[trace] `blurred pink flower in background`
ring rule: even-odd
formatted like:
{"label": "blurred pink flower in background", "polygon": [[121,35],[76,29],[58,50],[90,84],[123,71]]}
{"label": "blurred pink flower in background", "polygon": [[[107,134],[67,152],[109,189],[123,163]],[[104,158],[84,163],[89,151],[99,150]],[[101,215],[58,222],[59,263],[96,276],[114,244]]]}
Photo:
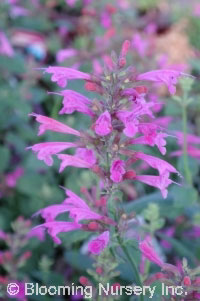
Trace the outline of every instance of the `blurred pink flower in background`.
{"label": "blurred pink flower in background", "polygon": [[25,170],[21,167],[17,167],[19,168],[16,168],[16,170],[10,173],[7,173],[6,176],[6,182],[7,186],[12,188],[16,186],[18,178],[19,179],[22,175],[23,177],[24,171]]}
{"label": "blurred pink flower in background", "polygon": [[144,57],[146,54],[148,46],[148,41],[142,38],[140,34],[139,33],[135,33],[133,36],[132,40],[132,44],[133,50],[135,50],[138,54],[139,56]]}
{"label": "blurred pink flower in background", "polygon": [[15,56],[14,55],[14,51],[10,43],[5,34],[1,31],[0,32],[0,53],[1,55],[5,55],[11,57]]}
{"label": "blurred pink flower in background", "polygon": [[200,17],[200,4],[198,3],[196,3],[193,8],[193,15],[197,17]]}
{"label": "blurred pink flower in background", "polygon": [[67,59],[77,55],[78,53],[79,52],[75,49],[73,48],[69,48],[67,49],[62,49],[57,52],[56,57],[56,61],[59,63],[61,63]]}
{"label": "blurred pink flower in background", "polygon": [[70,7],[74,7],[77,1],[78,0],[65,0],[66,4],[70,6]]}
{"label": "blurred pink flower in background", "polygon": [[[188,155],[194,158],[199,159],[200,159],[200,148],[195,148],[197,147],[193,145],[195,144],[200,145],[200,137],[192,134],[187,134],[187,151]],[[175,134],[178,140],[178,144],[182,147],[182,149],[175,151],[171,152],[171,154],[169,154],[173,157],[174,156],[182,156],[184,151],[183,152],[184,139],[184,135],[183,133],[179,131],[175,131]]]}

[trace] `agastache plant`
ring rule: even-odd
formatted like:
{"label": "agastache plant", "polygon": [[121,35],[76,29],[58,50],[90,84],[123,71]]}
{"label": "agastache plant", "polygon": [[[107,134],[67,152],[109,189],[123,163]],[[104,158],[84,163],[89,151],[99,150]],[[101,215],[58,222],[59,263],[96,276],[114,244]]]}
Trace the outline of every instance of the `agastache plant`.
{"label": "agastache plant", "polygon": [[[141,151],[133,150],[134,145],[146,145],[150,147],[157,147],[163,156],[166,152],[166,138],[170,136],[163,127],[155,123],[155,117],[153,113],[155,102],[148,101],[148,91],[146,83],[165,84],[171,94],[175,94],[177,81],[180,77],[189,75],[173,70],[154,70],[139,75],[133,66],[126,68],[126,57],[130,47],[130,43],[127,39],[123,44],[119,57],[113,52],[111,56],[113,60],[104,69],[104,74],[98,75],[88,74],[74,69],[63,67],[47,67],[43,71],[51,75],[51,80],[57,83],[59,87],[66,88],[68,80],[85,80],[85,90],[94,92],[98,94],[98,98],[93,100],[75,91],[66,89],[56,93],[63,98],[63,105],[59,114],[71,114],[76,111],[89,116],[91,122],[88,131],[79,131],[54,119],[34,113],[29,114],[40,124],[38,135],[42,135],[48,130],[74,136],[76,139],[72,142],[65,141],[61,142],[48,142],[36,144],[30,147],[37,155],[39,160],[43,160],[50,167],[53,163],[53,155],[61,161],[59,172],[63,172],[69,166],[89,169],[99,177],[102,189],[100,199],[101,206],[96,206],[94,202],[89,202],[87,197],[83,199],[67,188],[65,188],[66,198],[63,203],[49,206],[36,213],[44,218],[46,222],[33,229],[46,229],[56,244],[60,244],[61,240],[58,236],[60,232],[67,232],[81,230],[96,233],[96,237],[89,242],[88,251],[98,257],[109,248],[110,241],[117,240],[124,252],[134,271],[136,283],[141,285],[141,280],[135,263],[128,252],[123,242],[123,229],[120,229],[120,211],[117,207],[116,194],[120,189],[120,183],[127,180],[134,182],[138,181],[159,189],[164,199],[167,197],[169,184],[175,183],[170,177],[172,173],[180,176],[179,172],[170,164],[164,160],[154,156],[146,154]],[[145,175],[136,173],[134,164],[144,162],[153,169],[157,170],[158,175]],[[68,212],[70,221],[57,221],[55,217],[64,212]],[[141,243],[140,247],[149,259],[149,249],[148,244]],[[70,148],[76,149],[73,156],[63,152]],[[158,264],[157,256],[152,253],[153,261]]]}

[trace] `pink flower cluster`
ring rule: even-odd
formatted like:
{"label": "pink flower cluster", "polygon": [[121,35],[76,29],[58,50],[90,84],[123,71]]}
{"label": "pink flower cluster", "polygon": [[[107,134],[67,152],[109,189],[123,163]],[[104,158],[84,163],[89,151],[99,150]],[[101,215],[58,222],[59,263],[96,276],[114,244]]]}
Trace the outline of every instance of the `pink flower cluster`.
{"label": "pink flower cluster", "polygon": [[[45,219],[45,223],[35,227],[30,231],[34,233],[39,230],[47,229],[49,234],[57,245],[61,243],[60,239],[57,235],[62,232],[68,232],[76,230],[93,231],[102,233],[94,239],[90,241],[88,248],[90,252],[94,254],[98,254],[108,245],[109,241],[109,230],[103,231],[111,224],[115,224],[113,220],[108,217],[97,212],[90,208],[88,204],[82,199],[77,195],[68,189],[65,190],[67,197],[61,204],[57,204],[49,206],[40,210],[33,215],[36,216],[41,215]],[[69,218],[73,221],[59,221],[55,220],[58,215],[65,212],[69,212]],[[80,223],[84,221],[88,223]]]}
{"label": "pink flower cluster", "polygon": [[[137,75],[132,67],[125,69],[126,57],[130,47],[130,42],[125,40],[118,61],[109,60],[108,69],[106,75],[92,75],[73,69],[65,67],[51,67],[45,68],[45,72],[51,74],[51,80],[63,88],[67,85],[68,80],[82,79],[86,81],[85,89],[100,94],[100,100],[93,100],[72,90],[63,90],[58,93],[63,99],[63,105],[59,114],[70,114],[78,112],[88,115],[91,121],[90,131],[79,131],[54,119],[34,113],[30,114],[40,123],[38,135],[44,134],[47,130],[75,136],[75,142],[49,142],[36,144],[30,147],[38,155],[38,159],[43,161],[49,166],[53,164],[53,156],[56,155],[61,161],[59,172],[62,172],[66,167],[71,166],[90,169],[100,177],[104,184],[104,189],[108,190],[125,180],[139,181],[159,189],[165,199],[167,195],[167,188],[173,181],[169,178],[171,172],[180,175],[171,164],[161,159],[129,148],[129,146],[144,144],[152,147],[157,146],[163,156],[166,152],[166,139],[168,135],[163,127],[156,122],[152,111],[157,102],[145,100],[149,92],[143,82],[163,83],[167,86],[171,94],[175,93],[177,82],[180,76],[188,76],[178,71],[170,70],[156,70]],[[70,192],[69,200],[60,205],[44,209],[40,212],[47,222],[41,226],[48,229],[55,242],[60,243],[57,234],[63,231],[70,231],[83,228],[79,222],[83,220],[101,220],[102,216],[92,211],[81,199]],[[141,161],[145,162],[150,167],[158,171],[158,175],[138,175],[131,167],[133,163]],[[74,222],[61,222],[53,221],[58,213],[67,211]],[[108,232],[100,237],[98,242],[89,244],[97,250],[108,243]],[[75,155],[70,155],[62,152],[70,148],[75,148]],[[103,238],[103,243],[98,243]],[[66,190],[68,195],[70,190]]]}

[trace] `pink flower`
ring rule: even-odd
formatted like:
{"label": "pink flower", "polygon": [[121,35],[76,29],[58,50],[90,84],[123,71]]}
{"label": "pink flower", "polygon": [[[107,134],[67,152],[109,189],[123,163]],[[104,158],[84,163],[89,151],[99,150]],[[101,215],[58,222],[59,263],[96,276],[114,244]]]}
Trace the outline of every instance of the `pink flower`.
{"label": "pink flower", "polygon": [[92,163],[87,161],[87,160],[82,159],[78,156],[67,155],[63,154],[56,155],[62,162],[60,166],[59,172],[61,173],[67,166],[72,166],[80,168],[92,168],[93,164]]}
{"label": "pink flower", "polygon": [[125,127],[123,131],[126,136],[129,137],[133,137],[138,132],[139,120],[140,116],[147,115],[153,118],[153,115],[150,109],[154,104],[152,102],[146,103],[146,102],[141,94],[139,97],[140,98],[136,98],[138,103],[137,104],[133,106],[133,109],[134,110],[130,111],[121,110],[117,112],[117,118],[122,121]]}
{"label": "pink flower", "polygon": [[135,33],[137,34],[134,34],[132,41],[132,47],[136,50],[139,55],[139,56],[144,57],[146,53],[148,45],[147,41],[144,40],[139,33]]}
{"label": "pink flower", "polygon": [[121,182],[126,171],[125,168],[125,162],[123,160],[117,159],[113,161],[110,169],[110,173],[111,173],[110,177],[113,182],[117,183]]}
{"label": "pink flower", "polygon": [[39,136],[45,133],[45,131],[49,130],[51,131],[58,132],[62,133],[75,135],[77,136],[81,136],[80,132],[54,119],[41,115],[33,113],[32,113],[28,115],[36,117],[36,122],[37,120],[41,124],[39,128],[38,136]]}
{"label": "pink flower", "polygon": [[[187,150],[187,154],[192,157],[198,159],[200,159],[200,149],[195,148],[197,147],[192,146],[188,146]],[[176,156],[182,156],[183,154],[183,150],[179,150],[172,152],[170,155],[171,157]]]}
{"label": "pink flower", "polygon": [[77,148],[76,153],[75,152],[76,156],[77,156],[81,159],[85,160],[86,161],[93,166],[96,162],[96,157],[95,153],[92,149],[82,148]]}
{"label": "pink flower", "polygon": [[[200,137],[192,134],[187,134],[187,142],[191,144],[200,144]],[[178,139],[178,143],[182,145],[184,141],[184,135],[183,133],[179,131],[175,131],[175,133]]]}
{"label": "pink flower", "polygon": [[47,228],[48,232],[48,234],[52,237],[53,241],[57,244],[61,244],[61,240],[56,236],[61,232],[68,232],[76,230],[81,228],[82,226],[76,223],[72,222],[55,221],[53,222],[48,222],[40,225],[33,228],[33,230],[41,228]]}
{"label": "pink flower", "polygon": [[148,236],[145,240],[139,243],[139,248],[142,253],[142,255],[148,259],[150,261],[162,267],[162,266],[164,263],[156,253],[154,250],[153,246],[151,244],[151,238],[149,237]]}
{"label": "pink flower", "polygon": [[101,215],[91,210],[84,200],[83,200],[78,196],[74,193],[68,189],[66,189],[65,192],[68,197],[63,203],[63,205],[65,205],[67,209],[70,213],[70,217],[77,223],[82,220],[98,220],[104,218]]}
{"label": "pink flower", "polygon": [[169,136],[168,134],[162,133],[153,132],[152,129],[152,124],[149,124],[149,134],[144,136],[141,136],[132,140],[132,143],[135,144],[146,144],[152,146],[158,145],[157,146],[163,156],[164,155],[166,154],[166,143],[165,138]]}
{"label": "pink flower", "polygon": [[177,80],[182,76],[190,76],[190,75],[174,70],[167,69],[164,69],[160,70],[155,70],[141,74],[137,76],[137,80],[144,80],[151,81],[159,83],[163,83],[167,85],[169,91],[173,96],[176,92],[176,88]]}
{"label": "pink flower", "polygon": [[58,85],[63,88],[66,86],[68,80],[78,79],[89,80],[91,79],[91,76],[88,74],[71,68],[63,67],[56,67],[49,66],[51,67],[45,68],[45,72],[50,73],[48,74],[53,74],[51,78],[51,79],[53,82],[57,82]]}
{"label": "pink flower", "polygon": [[106,231],[101,234],[95,239],[89,242],[88,249],[92,254],[99,255],[107,246],[109,242],[110,238],[110,236],[109,231]]}
{"label": "pink flower", "polygon": [[6,36],[3,32],[0,31],[0,54],[5,55],[9,57],[13,57],[14,55],[14,51],[8,40]]}
{"label": "pink flower", "polygon": [[159,117],[154,120],[153,121],[154,124],[167,128],[173,119],[171,116],[166,116],[162,117]]}
{"label": "pink flower", "polygon": [[30,147],[25,148],[28,149],[32,149],[36,154],[38,151],[38,155],[37,156],[39,160],[44,160],[44,161],[48,166],[52,166],[53,162],[52,154],[53,155],[57,154],[60,152],[66,149],[70,148],[77,147],[77,145],[76,143],[66,142],[45,142],[47,143],[42,143],[36,144]]}
{"label": "pink flower", "polygon": [[52,205],[45,208],[41,209],[34,214],[33,216],[36,216],[41,215],[45,220],[45,222],[53,222],[57,216],[58,215],[64,212],[66,212],[68,211],[68,207],[64,204],[54,204],[56,205]]}
{"label": "pink flower", "polygon": [[74,7],[77,1],[78,0],[65,0],[65,1],[70,7]]}
{"label": "pink flower", "polygon": [[7,235],[4,231],[0,230],[0,239],[5,240],[6,240],[7,236]]}
{"label": "pink flower", "polygon": [[6,177],[6,182],[7,186],[12,188],[16,186],[17,182],[17,181],[24,173],[24,169],[21,167],[17,167],[15,171],[7,174]]}
{"label": "pink flower", "polygon": [[111,117],[109,112],[107,111],[106,111],[100,115],[96,121],[95,126],[94,126],[96,134],[100,136],[105,136],[111,133],[112,129]]}
{"label": "pink flower", "polygon": [[157,169],[159,171],[160,175],[164,174],[167,170],[167,172],[176,173],[180,176],[180,174],[172,165],[165,161],[159,158],[149,155],[145,154],[141,152],[137,152],[136,154],[135,152],[135,158],[143,160],[153,168]]}
{"label": "pink flower", "polygon": [[59,114],[71,114],[75,111],[81,112],[90,116],[94,116],[94,114],[90,108],[89,110],[89,105],[91,104],[91,100],[84,96],[79,93],[72,90],[64,90],[59,93],[54,93],[63,96],[64,96],[63,103],[63,107],[60,111]]}
{"label": "pink flower", "polygon": [[72,48],[67,48],[69,49],[62,49],[57,52],[56,57],[56,61],[59,63],[61,63],[66,60],[66,59],[77,55],[78,52],[76,52],[78,51]]}
{"label": "pink flower", "polygon": [[124,123],[125,128],[124,128],[123,132],[127,137],[131,137],[135,136],[138,131],[138,128],[139,122],[136,117],[134,113],[133,112],[125,111],[120,111],[117,113],[117,117]]}
{"label": "pink flower", "polygon": [[193,15],[197,17],[200,17],[200,4],[195,4],[193,8]]}
{"label": "pink flower", "polygon": [[110,28],[112,24],[112,19],[110,14],[105,10],[101,15],[101,25],[105,28]]}
{"label": "pink flower", "polygon": [[165,172],[159,176],[145,175],[138,175],[134,178],[137,180],[142,182],[146,184],[157,188],[160,189],[162,194],[163,198],[166,198],[168,193],[167,187],[172,183],[178,184],[176,183],[170,179],[169,178],[169,172]]}

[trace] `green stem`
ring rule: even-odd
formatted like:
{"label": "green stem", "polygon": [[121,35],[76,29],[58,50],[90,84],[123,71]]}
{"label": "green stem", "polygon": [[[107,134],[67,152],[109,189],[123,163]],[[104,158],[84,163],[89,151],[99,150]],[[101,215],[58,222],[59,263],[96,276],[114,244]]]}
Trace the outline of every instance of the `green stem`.
{"label": "green stem", "polygon": [[55,119],[58,117],[58,112],[60,107],[60,103],[57,98],[56,100],[55,98],[53,108],[51,113],[51,117]]}
{"label": "green stem", "polygon": [[189,185],[192,185],[192,179],[189,167],[187,151],[188,147],[187,140],[187,106],[184,104],[182,104],[182,122],[184,137],[183,148],[184,164],[185,176],[187,181]]}
{"label": "green stem", "polygon": [[[135,262],[131,256],[130,255],[126,247],[123,243],[119,235],[118,234],[118,239],[119,245],[120,245],[130,264],[134,273],[134,274],[136,281],[137,285],[141,287],[142,287],[142,283],[138,270],[137,266]],[[143,295],[140,295],[140,301],[143,301],[144,300]]]}

